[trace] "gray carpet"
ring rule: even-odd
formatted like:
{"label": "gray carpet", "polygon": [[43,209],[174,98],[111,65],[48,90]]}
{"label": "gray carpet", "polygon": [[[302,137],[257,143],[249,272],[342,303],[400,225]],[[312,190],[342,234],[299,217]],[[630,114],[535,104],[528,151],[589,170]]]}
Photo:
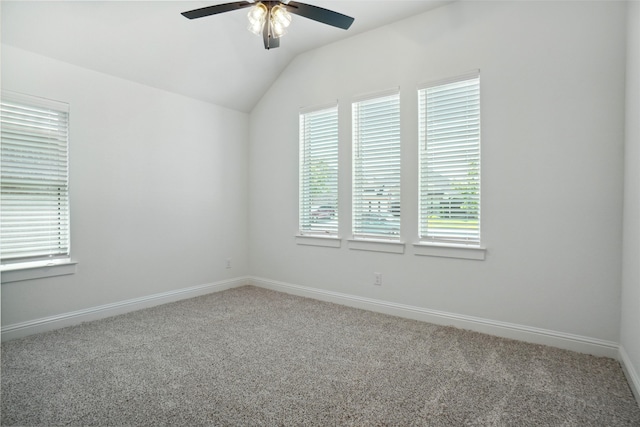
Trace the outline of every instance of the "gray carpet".
{"label": "gray carpet", "polygon": [[243,287],[8,342],[2,344],[2,425],[117,425],[324,426],[345,425],[366,426],[640,426],[640,412],[617,361],[364,311],[252,287]]}

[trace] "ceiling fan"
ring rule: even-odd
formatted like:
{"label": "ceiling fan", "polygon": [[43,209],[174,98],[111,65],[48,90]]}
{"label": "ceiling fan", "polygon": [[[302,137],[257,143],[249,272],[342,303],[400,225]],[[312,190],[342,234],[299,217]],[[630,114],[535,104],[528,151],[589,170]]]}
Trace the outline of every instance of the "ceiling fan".
{"label": "ceiling fan", "polygon": [[188,19],[194,19],[250,7],[248,15],[250,31],[263,37],[265,49],[277,48],[280,44],[279,38],[285,34],[291,20],[290,13],[346,30],[353,24],[354,18],[323,8],[290,0],[264,1],[247,0],[210,6],[181,13]]}

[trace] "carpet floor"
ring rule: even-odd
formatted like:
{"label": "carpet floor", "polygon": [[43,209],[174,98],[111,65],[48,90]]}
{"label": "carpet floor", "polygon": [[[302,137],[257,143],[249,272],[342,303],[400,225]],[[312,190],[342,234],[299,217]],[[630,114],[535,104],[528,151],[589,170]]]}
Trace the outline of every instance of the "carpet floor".
{"label": "carpet floor", "polygon": [[154,426],[343,426],[640,426],[640,413],[618,361],[380,314],[246,286],[3,343],[1,369],[1,425]]}

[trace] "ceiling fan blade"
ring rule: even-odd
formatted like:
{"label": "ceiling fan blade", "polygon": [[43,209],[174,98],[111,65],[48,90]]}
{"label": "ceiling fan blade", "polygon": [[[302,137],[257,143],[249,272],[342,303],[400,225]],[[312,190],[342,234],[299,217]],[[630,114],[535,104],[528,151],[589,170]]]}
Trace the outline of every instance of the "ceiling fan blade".
{"label": "ceiling fan blade", "polygon": [[180,13],[184,16],[189,19],[194,19],[208,16],[235,10],[241,9],[252,6],[254,3],[251,1],[237,1],[237,2],[215,5]]}
{"label": "ceiling fan blade", "polygon": [[354,20],[354,18],[326,9],[319,7],[293,1],[283,4],[289,12],[303,17],[346,30],[350,27]]}

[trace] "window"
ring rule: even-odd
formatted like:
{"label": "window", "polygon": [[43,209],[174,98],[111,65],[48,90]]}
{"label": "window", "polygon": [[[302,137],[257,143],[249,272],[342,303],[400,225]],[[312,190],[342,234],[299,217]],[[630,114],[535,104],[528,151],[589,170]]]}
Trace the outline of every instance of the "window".
{"label": "window", "polygon": [[428,85],[419,91],[420,137],[420,221],[419,229],[421,241],[434,243],[457,244],[480,246],[480,98],[479,75],[476,71],[472,74]]}
{"label": "window", "polygon": [[3,91],[0,104],[1,110],[0,122],[1,128],[1,229],[0,250],[3,267],[31,261],[54,261],[68,258],[70,253],[70,239],[68,177],[68,118],[69,108],[67,104]]}
{"label": "window", "polygon": [[338,237],[338,107],[334,106],[300,113],[299,119],[300,133],[299,224],[299,235],[309,235]]}
{"label": "window", "polygon": [[379,94],[375,97],[359,100],[352,104],[353,136],[353,239],[375,239],[400,240],[400,183],[401,179],[400,148],[400,96],[396,89],[393,93]]}

